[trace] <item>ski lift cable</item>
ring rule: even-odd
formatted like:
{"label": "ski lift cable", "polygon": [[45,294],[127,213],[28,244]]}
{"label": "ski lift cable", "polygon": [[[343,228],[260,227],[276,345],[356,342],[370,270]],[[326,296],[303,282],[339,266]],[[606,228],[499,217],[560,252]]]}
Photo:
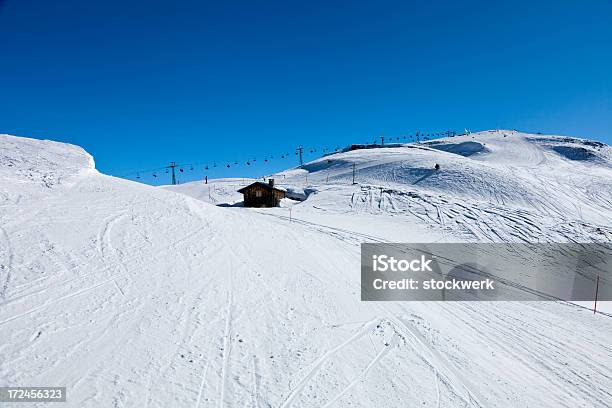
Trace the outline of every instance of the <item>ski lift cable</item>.
{"label": "ski lift cable", "polygon": [[[119,173],[118,177],[126,177],[133,176],[139,179],[147,174],[151,174],[155,178],[159,177],[158,173],[165,170],[168,174],[170,168],[174,167],[179,169],[180,172],[184,172],[186,168],[190,171],[194,171],[199,167],[203,167],[205,171],[217,167],[216,161],[210,161],[203,162],[197,162],[176,164],[141,170],[137,170]],[[441,137],[458,134],[456,132],[447,130],[442,132],[431,132],[427,133],[418,131],[414,134],[404,135],[393,137],[388,137],[387,140],[395,140],[399,142],[401,139],[406,140],[407,138],[411,140],[416,139],[429,140],[434,137]],[[334,152],[342,150],[338,145],[333,149],[329,147],[319,147],[313,146],[309,148],[303,148],[303,154],[308,154]],[[257,160],[254,156],[252,159],[242,160],[230,160],[226,167],[230,168],[232,161],[234,166],[238,166],[242,162],[250,166],[254,164]],[[264,162],[269,162],[274,160],[274,154],[264,155]],[[290,153],[285,153],[276,156],[281,159],[285,159],[290,157]],[[299,154],[295,151],[295,155]],[[377,143],[377,138],[374,143]]]}

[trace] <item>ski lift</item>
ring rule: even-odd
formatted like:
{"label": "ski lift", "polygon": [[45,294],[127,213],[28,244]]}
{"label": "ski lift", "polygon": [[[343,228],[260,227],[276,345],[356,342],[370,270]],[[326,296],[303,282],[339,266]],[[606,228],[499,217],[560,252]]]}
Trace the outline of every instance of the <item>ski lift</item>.
{"label": "ski lift", "polygon": [[234,165],[238,165],[238,162],[236,161],[235,160]]}
{"label": "ski lift", "polygon": [[267,157],[265,160],[264,158],[264,162],[268,162],[268,161]]}
{"label": "ski lift", "polygon": [[136,179],[140,179],[141,178],[139,174],[140,173],[137,173],[136,178]]}
{"label": "ski lift", "polygon": [[209,168],[207,164],[205,167],[205,170],[209,170]]}
{"label": "ski lift", "polygon": [[230,164],[227,164],[226,167],[229,168],[230,168]]}
{"label": "ski lift", "polygon": [[213,163],[213,168],[216,168],[217,167],[216,163]]}
{"label": "ski lift", "polygon": [[284,159],[286,157],[283,155],[281,155],[281,158]]}
{"label": "ski lift", "polygon": [[184,172],[183,168],[180,168],[179,170],[180,172]]}
{"label": "ski lift", "polygon": [[153,172],[153,177],[157,178],[158,176],[154,173]]}
{"label": "ski lift", "polygon": [[168,174],[169,173],[169,169],[166,169],[165,173]]}
{"label": "ski lift", "polygon": [[252,164],[248,161],[245,163],[248,165]]}
{"label": "ski lift", "polygon": [[194,169],[193,165],[191,165],[190,168],[191,171],[195,170]]}

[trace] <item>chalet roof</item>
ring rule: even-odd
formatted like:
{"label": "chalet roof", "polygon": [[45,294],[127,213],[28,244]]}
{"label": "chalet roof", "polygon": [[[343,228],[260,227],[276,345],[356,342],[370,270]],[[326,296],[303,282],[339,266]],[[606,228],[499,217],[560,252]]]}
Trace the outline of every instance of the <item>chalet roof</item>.
{"label": "chalet roof", "polygon": [[271,186],[267,183],[257,181],[253,183],[238,190],[239,193],[243,193],[252,188],[256,186],[259,186],[265,189],[271,190],[275,190],[283,192],[287,191],[283,188],[279,188],[275,186]]}

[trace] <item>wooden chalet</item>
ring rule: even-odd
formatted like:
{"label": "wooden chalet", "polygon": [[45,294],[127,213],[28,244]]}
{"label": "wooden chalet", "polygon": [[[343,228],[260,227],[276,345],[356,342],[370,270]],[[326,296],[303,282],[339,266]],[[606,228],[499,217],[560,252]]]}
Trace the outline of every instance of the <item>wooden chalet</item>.
{"label": "wooden chalet", "polygon": [[274,179],[268,179],[268,183],[258,182],[253,183],[237,191],[243,194],[245,207],[275,207],[279,205],[280,200],[286,196],[285,190],[274,187]]}

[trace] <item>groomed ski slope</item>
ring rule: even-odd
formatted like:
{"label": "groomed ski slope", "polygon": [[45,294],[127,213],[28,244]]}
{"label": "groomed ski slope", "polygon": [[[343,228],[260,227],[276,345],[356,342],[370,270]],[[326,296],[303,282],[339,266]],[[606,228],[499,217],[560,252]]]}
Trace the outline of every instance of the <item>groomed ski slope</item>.
{"label": "groomed ski slope", "polygon": [[[281,185],[309,192],[307,201],[290,203],[293,221],[288,221],[288,207],[261,210],[215,206],[203,201],[213,196],[220,204],[238,201],[231,196],[242,180],[212,181],[212,194],[203,183],[173,187],[201,198],[105,176],[95,171],[92,157],[76,146],[0,135],[0,385],[67,386],[69,407],[374,407],[518,407],[606,407],[612,405],[612,318],[571,304],[543,302],[533,303],[368,303],[359,301],[359,243],[375,241],[577,241],[610,240],[610,148],[585,145],[581,142],[512,133],[488,132],[445,141],[450,144],[481,143],[453,148],[481,151],[467,156],[442,150],[450,148],[431,144],[340,153],[274,176]],[[359,184],[351,185],[352,162],[357,162]],[[442,166],[440,172],[430,172],[436,162]],[[577,153],[586,160],[571,160]]]}

